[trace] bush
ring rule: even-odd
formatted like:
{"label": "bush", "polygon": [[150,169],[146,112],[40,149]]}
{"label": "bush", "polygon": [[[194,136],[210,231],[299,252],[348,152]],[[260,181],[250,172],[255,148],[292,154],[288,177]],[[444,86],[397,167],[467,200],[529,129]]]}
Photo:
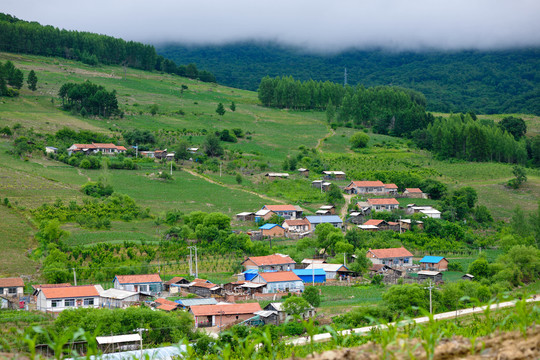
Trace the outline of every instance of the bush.
{"label": "bush", "polygon": [[357,133],[353,134],[349,140],[353,149],[356,148],[362,148],[366,147],[370,139],[368,135],[366,133],[362,132],[355,132]]}
{"label": "bush", "polygon": [[113,193],[113,189],[111,185],[107,185],[103,183],[101,181],[99,182],[88,182],[82,186],[81,191],[82,192],[87,195],[94,197],[105,197],[109,196]]}

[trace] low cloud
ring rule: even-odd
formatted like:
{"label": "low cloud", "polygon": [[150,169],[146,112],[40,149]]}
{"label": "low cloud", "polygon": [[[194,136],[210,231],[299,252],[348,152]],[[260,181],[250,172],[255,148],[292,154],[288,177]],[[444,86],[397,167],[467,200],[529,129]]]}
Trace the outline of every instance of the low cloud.
{"label": "low cloud", "polygon": [[369,0],[322,1],[318,0],[261,0],[209,0],[190,1],[178,0],[158,1],[138,0],[122,1],[118,0],[70,1],[58,0],[44,1],[4,0],[1,11],[23,19],[72,30],[89,31],[149,43],[175,42],[187,44],[219,44],[249,40],[272,41],[316,51],[338,51],[349,48],[369,48],[376,47],[394,50],[441,49],[455,50],[468,49],[496,49],[540,46],[540,1],[536,0]]}

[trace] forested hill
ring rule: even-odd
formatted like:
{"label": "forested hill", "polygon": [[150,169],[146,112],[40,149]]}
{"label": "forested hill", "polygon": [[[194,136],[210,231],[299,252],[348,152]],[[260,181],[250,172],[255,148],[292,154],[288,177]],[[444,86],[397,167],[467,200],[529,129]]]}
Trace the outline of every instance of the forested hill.
{"label": "forested hill", "polygon": [[184,63],[195,62],[213,73],[220,84],[256,91],[262,78],[267,75],[274,76],[290,75],[299,80],[311,79],[344,83],[344,68],[347,68],[348,83],[352,85],[361,84],[365,86],[386,85],[395,85],[413,89],[422,92],[428,100],[428,110],[446,112],[474,111],[478,113],[528,113],[540,115],[540,49],[533,49],[490,51],[433,52],[407,52],[391,53],[379,50],[367,51],[349,51],[334,55],[322,55],[303,53],[298,50],[267,43],[239,43],[230,45],[197,47],[178,45],[156,45],[158,53],[175,61]]}

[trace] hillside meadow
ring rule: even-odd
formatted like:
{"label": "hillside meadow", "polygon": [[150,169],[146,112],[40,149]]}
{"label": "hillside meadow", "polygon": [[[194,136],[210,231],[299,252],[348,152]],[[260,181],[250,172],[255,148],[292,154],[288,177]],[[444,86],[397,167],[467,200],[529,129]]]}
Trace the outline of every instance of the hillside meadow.
{"label": "hillside meadow", "polygon": [[[0,61],[10,60],[26,74],[31,69],[35,70],[39,79],[37,92],[23,88],[18,98],[0,98],[0,127],[19,125],[39,133],[53,133],[65,127],[77,130],[86,130],[119,136],[122,130],[140,129],[154,131],[183,131],[185,140],[198,147],[204,139],[201,130],[210,131],[239,128],[247,135],[236,143],[223,143],[227,149],[242,154],[249,163],[264,164],[269,171],[282,171],[283,160],[288,156],[296,156],[303,147],[330,164],[338,164],[335,159],[345,156],[352,169],[407,171],[411,169],[427,169],[452,189],[469,185],[477,190],[480,204],[486,205],[496,220],[507,220],[517,204],[529,211],[537,207],[540,191],[540,171],[527,169],[528,181],[518,190],[509,189],[503,185],[513,177],[511,165],[495,163],[475,163],[460,161],[440,161],[427,152],[415,149],[409,140],[371,133],[367,150],[351,151],[348,138],[359,129],[338,128],[334,131],[328,127],[324,112],[283,110],[265,108],[259,105],[256,93],[164,74],[114,66],[90,66],[64,59],[0,53]],[[320,174],[311,174],[307,180],[291,171],[291,179],[271,183],[264,179],[264,171],[250,170],[242,174],[242,183],[238,185],[234,171],[226,171],[227,159],[220,160],[223,164],[223,175],[206,169],[196,176],[198,165],[187,161],[174,171],[172,181],[157,180],[157,172],[169,170],[161,165],[142,166],[140,170],[84,170],[51,160],[38,154],[23,160],[8,153],[12,146],[12,139],[4,138],[0,140],[0,199],[9,198],[14,208],[0,207],[10,231],[0,232],[0,244],[12,254],[11,261],[0,265],[0,274],[15,274],[36,264],[23,254],[35,244],[32,239],[38,224],[34,223],[28,211],[46,203],[75,201],[80,204],[85,196],[79,191],[84,182],[105,179],[118,192],[129,195],[143,208],[149,208],[152,216],[162,216],[167,210],[221,212],[231,216],[242,211],[254,211],[268,203],[295,203],[313,211],[326,202],[325,195],[310,187],[311,180],[320,179]],[[61,100],[57,96],[59,87],[66,82],[80,82],[89,80],[110,90],[116,90],[123,117],[108,119],[86,118],[60,110]],[[162,229],[150,219],[129,222],[113,221],[110,230],[87,230],[71,222],[63,227],[71,233],[67,240],[68,244],[86,246],[100,242],[143,241],[157,241]],[[525,116],[530,132],[537,134],[540,122],[538,117]],[[220,101],[228,111],[221,117],[214,111]],[[151,116],[150,105],[158,105],[157,115]],[[234,100],[236,112],[228,108]],[[489,116],[499,120],[503,115]],[[245,224],[238,229],[247,230]]]}

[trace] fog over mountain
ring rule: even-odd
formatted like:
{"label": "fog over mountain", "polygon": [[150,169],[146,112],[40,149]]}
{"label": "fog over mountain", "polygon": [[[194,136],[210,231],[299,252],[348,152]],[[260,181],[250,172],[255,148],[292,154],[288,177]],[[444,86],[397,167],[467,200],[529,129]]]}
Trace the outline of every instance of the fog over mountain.
{"label": "fog over mountain", "polygon": [[399,51],[424,49],[447,50],[477,49],[481,50],[540,46],[540,0],[454,0],[450,1],[424,0],[403,1],[399,0],[373,1],[360,0],[324,1],[319,0],[273,1],[232,0],[180,1],[171,0],[145,1],[96,0],[87,2],[60,0],[39,1],[35,0],[3,0],[0,10],[25,20],[38,22],[72,30],[88,31],[155,44],[170,42],[201,45],[218,44],[250,40],[271,41],[300,47],[318,52],[334,52],[352,48],[369,48],[376,47]]}

